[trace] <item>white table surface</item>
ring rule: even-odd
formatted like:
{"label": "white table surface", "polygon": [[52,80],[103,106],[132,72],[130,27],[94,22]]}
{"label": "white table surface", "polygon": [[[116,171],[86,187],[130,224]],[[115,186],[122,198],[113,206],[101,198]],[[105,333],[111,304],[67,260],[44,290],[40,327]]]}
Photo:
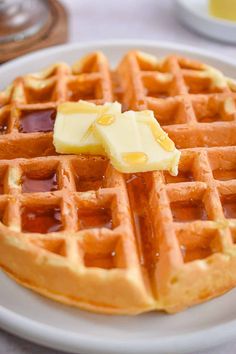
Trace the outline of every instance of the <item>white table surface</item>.
{"label": "white table surface", "polygon": [[[214,42],[199,36],[191,32],[178,23],[174,15],[173,4],[175,0],[61,0],[67,6],[70,17],[70,42],[105,39],[120,38],[131,38],[161,40],[171,41],[193,45],[236,58],[236,46],[232,46],[225,44]],[[60,352],[45,348],[15,337],[0,330],[0,354],[63,354]],[[235,341],[208,351],[200,352],[202,354],[236,354],[236,338]],[[200,354],[195,352],[190,354]]]}

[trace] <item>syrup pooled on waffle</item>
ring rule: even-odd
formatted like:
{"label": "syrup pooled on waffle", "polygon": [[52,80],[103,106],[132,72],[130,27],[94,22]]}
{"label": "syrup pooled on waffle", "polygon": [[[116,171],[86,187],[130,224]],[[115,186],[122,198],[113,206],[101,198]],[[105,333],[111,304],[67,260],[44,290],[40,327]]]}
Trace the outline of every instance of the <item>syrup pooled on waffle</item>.
{"label": "syrup pooled on waffle", "polygon": [[[102,53],[94,53],[84,58],[71,68],[65,64],[56,64],[43,72],[18,78],[0,95],[0,193],[0,263],[2,268],[23,285],[61,302],[102,313],[133,314],[158,309],[174,312],[223,293],[236,285],[236,250],[234,243],[236,232],[236,118],[235,110],[236,84],[217,70],[200,63],[180,57],[171,56],[161,60],[141,52],[130,52],[123,59],[115,72],[111,73],[107,60]],[[182,151],[178,177],[161,172],[149,172],[137,174],[122,174],[115,170],[104,157],[79,155],[56,155],[52,141],[52,132],[58,104],[65,101],[76,101],[83,99],[99,104],[119,100],[125,109],[152,109],[161,125]]]}
{"label": "syrup pooled on waffle", "polygon": [[2,135],[0,141],[0,158],[32,157],[56,154],[52,142],[52,134],[57,107],[61,102],[70,101],[86,100],[98,104],[103,104],[113,100],[111,83],[108,62],[103,53],[92,53],[76,63],[70,68],[66,63],[58,63],[41,72],[16,78],[14,82],[4,91],[0,93],[0,131]]}

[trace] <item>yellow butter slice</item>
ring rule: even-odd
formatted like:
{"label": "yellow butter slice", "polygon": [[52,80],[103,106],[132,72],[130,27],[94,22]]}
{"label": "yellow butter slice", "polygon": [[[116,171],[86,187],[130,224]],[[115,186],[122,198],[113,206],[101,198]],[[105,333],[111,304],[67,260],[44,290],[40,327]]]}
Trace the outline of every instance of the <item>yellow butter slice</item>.
{"label": "yellow butter slice", "polygon": [[147,110],[139,112],[129,111],[122,114],[120,113],[114,114],[114,119],[103,119],[109,124],[101,124],[103,117],[99,117],[94,124],[95,128],[94,133],[98,140],[100,140],[111,162],[118,171],[126,173],[131,173],[158,170],[167,170],[175,176],[178,172],[178,164],[180,156],[180,152],[175,147],[174,143],[162,129],[154,116],[152,111]]}
{"label": "yellow butter slice", "polygon": [[99,140],[94,136],[93,125],[97,118],[111,115],[113,118],[113,113],[121,113],[121,106],[118,102],[112,103],[107,103],[103,105],[96,105],[82,100],[78,102],[65,102],[58,106],[54,129],[53,140],[55,148],[58,153],[69,154],[77,154],[81,153],[88,154],[106,154]]}

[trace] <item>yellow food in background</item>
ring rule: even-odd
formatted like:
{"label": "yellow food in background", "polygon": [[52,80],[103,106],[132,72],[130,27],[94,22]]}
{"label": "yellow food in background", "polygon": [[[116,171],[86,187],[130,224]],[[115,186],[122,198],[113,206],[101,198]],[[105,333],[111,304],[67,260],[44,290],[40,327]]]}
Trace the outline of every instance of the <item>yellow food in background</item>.
{"label": "yellow food in background", "polygon": [[213,16],[224,19],[232,21],[236,21],[236,0],[209,0],[209,13]]}

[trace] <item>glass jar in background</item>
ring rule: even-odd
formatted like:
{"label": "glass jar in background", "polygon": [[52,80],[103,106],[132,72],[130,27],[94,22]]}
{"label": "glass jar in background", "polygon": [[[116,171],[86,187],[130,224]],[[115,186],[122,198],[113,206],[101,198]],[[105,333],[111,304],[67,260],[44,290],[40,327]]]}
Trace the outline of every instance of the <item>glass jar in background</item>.
{"label": "glass jar in background", "polygon": [[50,11],[49,6],[47,0],[0,0],[0,45],[3,44],[10,43],[23,40],[29,37],[34,35],[42,30],[42,29],[50,19]]}

